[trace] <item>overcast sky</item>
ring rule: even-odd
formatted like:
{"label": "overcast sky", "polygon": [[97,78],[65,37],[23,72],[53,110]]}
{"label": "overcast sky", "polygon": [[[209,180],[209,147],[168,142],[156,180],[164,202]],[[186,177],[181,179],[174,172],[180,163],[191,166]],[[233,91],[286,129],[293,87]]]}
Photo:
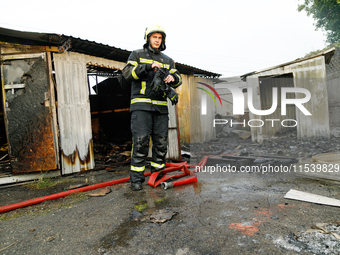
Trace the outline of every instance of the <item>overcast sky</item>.
{"label": "overcast sky", "polygon": [[163,52],[178,62],[221,74],[225,77],[236,76],[291,61],[301,57],[312,51],[321,49],[325,47],[325,37],[322,31],[316,31],[313,25],[314,21],[311,17],[307,17],[306,12],[297,12],[298,0],[245,0],[241,1],[229,0],[192,0],[152,1],[134,0],[108,1],[68,0],[50,1],[42,0],[32,1],[12,0],[1,2],[0,26],[7,28],[26,31],[56,33],[68,35],[102,43],[128,50],[140,49],[144,42],[144,32],[146,27],[155,22],[161,24],[167,32],[167,49]]}

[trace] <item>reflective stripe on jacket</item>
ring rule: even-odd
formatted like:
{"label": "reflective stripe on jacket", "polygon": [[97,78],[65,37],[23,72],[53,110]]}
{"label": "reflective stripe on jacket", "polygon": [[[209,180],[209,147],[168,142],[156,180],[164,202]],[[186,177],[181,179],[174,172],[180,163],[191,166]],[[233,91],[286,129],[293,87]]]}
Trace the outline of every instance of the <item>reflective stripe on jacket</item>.
{"label": "reflective stripe on jacket", "polygon": [[174,61],[166,55],[160,52],[154,52],[146,47],[132,52],[129,57],[126,65],[123,70],[123,74],[125,79],[132,82],[131,87],[131,94],[130,111],[138,110],[155,111],[166,114],[168,113],[167,98],[162,97],[164,93],[160,91],[156,92],[157,93],[152,92],[151,83],[156,72],[150,67],[154,63],[158,63],[174,77],[174,82],[168,84],[173,88],[175,88],[181,85],[182,81],[181,75],[175,68]]}

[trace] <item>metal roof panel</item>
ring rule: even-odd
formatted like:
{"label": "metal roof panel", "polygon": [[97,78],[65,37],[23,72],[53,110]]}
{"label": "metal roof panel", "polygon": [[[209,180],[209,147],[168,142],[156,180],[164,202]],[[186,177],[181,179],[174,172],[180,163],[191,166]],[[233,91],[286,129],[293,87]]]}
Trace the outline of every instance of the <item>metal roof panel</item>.
{"label": "metal roof panel", "polygon": [[[90,55],[121,62],[126,62],[131,52],[130,51],[99,43],[96,42],[70,36],[50,33],[45,33],[29,32],[9,29],[0,27],[0,41],[18,44],[30,45],[45,46],[62,46],[66,48],[66,50]],[[221,76],[221,74],[219,74],[194,67],[180,63],[176,63],[176,67],[182,74],[202,76],[211,78],[215,78]]]}

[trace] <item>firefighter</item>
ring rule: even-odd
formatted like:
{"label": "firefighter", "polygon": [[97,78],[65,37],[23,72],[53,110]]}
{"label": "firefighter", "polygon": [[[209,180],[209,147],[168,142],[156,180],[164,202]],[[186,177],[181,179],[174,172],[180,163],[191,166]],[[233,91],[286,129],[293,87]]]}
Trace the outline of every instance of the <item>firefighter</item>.
{"label": "firefighter", "polygon": [[167,37],[165,31],[159,24],[154,24],[146,28],[144,40],[146,41],[142,49],[136,50],[131,53],[123,70],[123,75],[126,80],[131,81],[131,99],[130,104],[132,140],[133,146],[132,151],[130,176],[131,184],[131,190],[137,191],[142,189],[142,184],[145,180],[144,173],[146,160],[149,150],[149,142],[151,137],[152,143],[152,149],[151,172],[162,171],[165,167],[168,139],[168,115],[167,98],[171,101],[174,106],[178,101],[178,95],[173,89],[181,85],[182,81],[180,73],[175,68],[174,60],[162,53],[166,48],[165,42]]}

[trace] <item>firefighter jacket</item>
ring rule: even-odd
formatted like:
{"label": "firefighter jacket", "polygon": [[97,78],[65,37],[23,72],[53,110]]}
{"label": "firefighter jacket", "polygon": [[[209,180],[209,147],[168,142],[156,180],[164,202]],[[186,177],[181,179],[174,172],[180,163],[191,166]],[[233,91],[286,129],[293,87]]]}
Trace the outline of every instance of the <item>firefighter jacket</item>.
{"label": "firefighter jacket", "polygon": [[131,88],[131,94],[130,111],[139,110],[152,111],[156,111],[162,114],[168,114],[167,99],[162,91],[152,92],[151,83],[156,72],[151,67],[154,62],[159,63],[167,72],[173,76],[175,81],[169,84],[173,89],[181,85],[182,81],[181,75],[175,68],[174,60],[159,51],[156,51],[149,46],[132,52],[129,57],[126,65],[123,70],[123,75],[126,80],[132,81]]}

